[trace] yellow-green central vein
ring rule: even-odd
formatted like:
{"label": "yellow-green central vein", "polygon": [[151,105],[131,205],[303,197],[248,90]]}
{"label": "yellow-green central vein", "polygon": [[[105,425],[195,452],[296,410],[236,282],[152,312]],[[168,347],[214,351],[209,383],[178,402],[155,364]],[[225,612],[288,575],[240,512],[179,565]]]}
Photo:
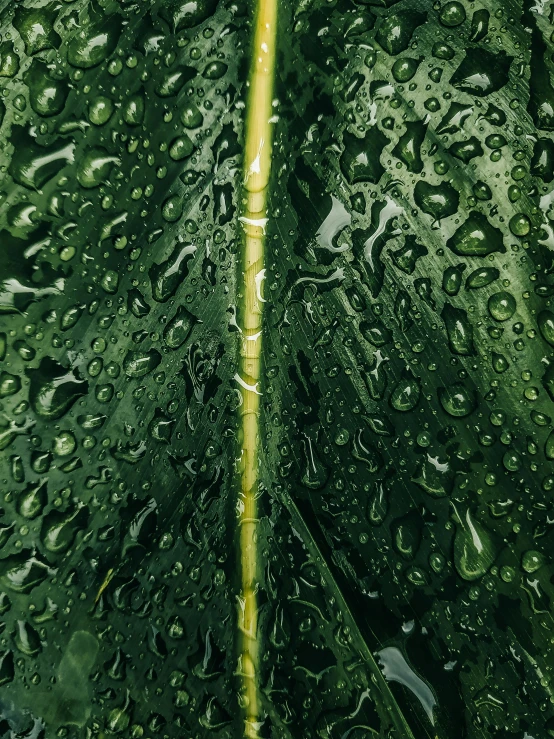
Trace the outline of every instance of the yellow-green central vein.
{"label": "yellow-green central vein", "polygon": [[241,221],[244,232],[242,270],[242,310],[240,372],[239,378],[243,400],[241,407],[241,463],[239,508],[241,589],[239,621],[240,627],[240,662],[239,671],[242,682],[242,699],[245,715],[245,736],[251,739],[257,738],[260,713],[258,676],[259,646],[257,615],[258,552],[257,545],[258,515],[257,511],[259,426],[263,303],[261,284],[264,274],[264,246],[267,217],[267,195],[271,166],[272,134],[272,105],[274,80],[277,0],[257,0],[249,91],[247,106],[244,169],[244,188]]}

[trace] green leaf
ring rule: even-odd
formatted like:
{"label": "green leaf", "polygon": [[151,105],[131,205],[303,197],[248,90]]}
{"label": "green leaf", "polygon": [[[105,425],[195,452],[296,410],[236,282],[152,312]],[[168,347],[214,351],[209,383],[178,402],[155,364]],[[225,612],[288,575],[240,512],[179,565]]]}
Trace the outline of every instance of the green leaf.
{"label": "green leaf", "polygon": [[2,496],[0,526],[1,700],[0,737],[259,737],[536,739],[554,734],[552,698],[552,536],[554,353],[553,263],[554,95],[552,84],[552,9],[548,3],[386,0],[302,0],[298,3],[161,0],[20,0],[4,7],[1,18],[0,371]]}

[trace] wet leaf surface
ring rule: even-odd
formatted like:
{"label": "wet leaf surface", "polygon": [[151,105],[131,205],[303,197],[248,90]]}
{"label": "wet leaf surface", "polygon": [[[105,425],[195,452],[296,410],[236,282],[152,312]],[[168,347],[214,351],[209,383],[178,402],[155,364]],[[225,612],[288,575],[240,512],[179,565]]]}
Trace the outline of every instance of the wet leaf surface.
{"label": "wet leaf surface", "polygon": [[[258,288],[265,310],[259,492],[259,633],[262,737],[419,737],[539,739],[554,733],[551,693],[554,342],[553,273],[554,92],[551,84],[553,11],[549,3],[314,0],[280,6],[272,174],[266,230],[266,270]],[[240,314],[241,193],[252,10],[246,3],[203,0],[20,2],[3,5],[1,20],[0,442],[2,474],[0,533],[0,737],[243,736],[241,683],[237,674],[237,487]]]}

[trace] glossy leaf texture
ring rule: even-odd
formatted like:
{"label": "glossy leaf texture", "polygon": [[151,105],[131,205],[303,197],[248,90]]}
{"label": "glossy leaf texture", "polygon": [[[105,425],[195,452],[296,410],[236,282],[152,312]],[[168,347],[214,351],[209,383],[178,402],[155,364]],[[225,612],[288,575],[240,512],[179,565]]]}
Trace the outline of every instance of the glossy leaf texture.
{"label": "glossy leaf texture", "polygon": [[[537,739],[554,734],[552,694],[552,613],[554,329],[553,280],[554,91],[551,84],[553,11],[549,2],[416,2],[412,0],[305,0],[280,4],[272,176],[266,240],[264,367],[260,445],[259,606],[261,737],[363,739],[370,736]],[[253,8],[239,0],[23,1],[2,4],[1,33],[0,437],[2,494],[0,528],[0,737],[242,737],[241,684],[237,674],[237,482],[240,324],[241,178]]]}

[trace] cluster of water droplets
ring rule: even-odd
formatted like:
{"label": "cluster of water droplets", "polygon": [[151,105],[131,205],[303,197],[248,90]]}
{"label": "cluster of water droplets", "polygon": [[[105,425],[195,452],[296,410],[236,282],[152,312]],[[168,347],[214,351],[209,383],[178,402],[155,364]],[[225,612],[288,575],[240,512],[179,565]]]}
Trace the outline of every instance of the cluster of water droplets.
{"label": "cluster of water droplets", "polygon": [[233,502],[229,482],[233,467],[236,393],[231,380],[235,367],[235,331],[228,311],[234,300],[237,209],[249,12],[241,3],[218,5],[212,0],[143,3],[78,0],[74,2],[13,3],[3,12],[0,44],[2,212],[0,246],[0,448],[2,452],[0,543],[0,683],[2,687],[0,734],[21,737],[129,737],[225,735],[239,718],[235,650],[236,624]]}
{"label": "cluster of water droplets", "polygon": [[[552,183],[554,178],[551,64],[551,9],[545,5],[466,2],[369,2],[303,5],[289,15],[289,55],[282,69],[275,166],[279,177],[269,223],[269,259],[266,283],[271,298],[266,361],[266,454],[281,478],[276,495],[292,498],[359,624],[358,636],[373,648],[379,668],[409,717],[413,710],[429,731],[462,737],[481,735],[538,736],[554,729],[551,689],[551,564],[554,434],[552,425],[554,320],[552,305]],[[339,707],[345,719],[356,707],[355,695]]]}

